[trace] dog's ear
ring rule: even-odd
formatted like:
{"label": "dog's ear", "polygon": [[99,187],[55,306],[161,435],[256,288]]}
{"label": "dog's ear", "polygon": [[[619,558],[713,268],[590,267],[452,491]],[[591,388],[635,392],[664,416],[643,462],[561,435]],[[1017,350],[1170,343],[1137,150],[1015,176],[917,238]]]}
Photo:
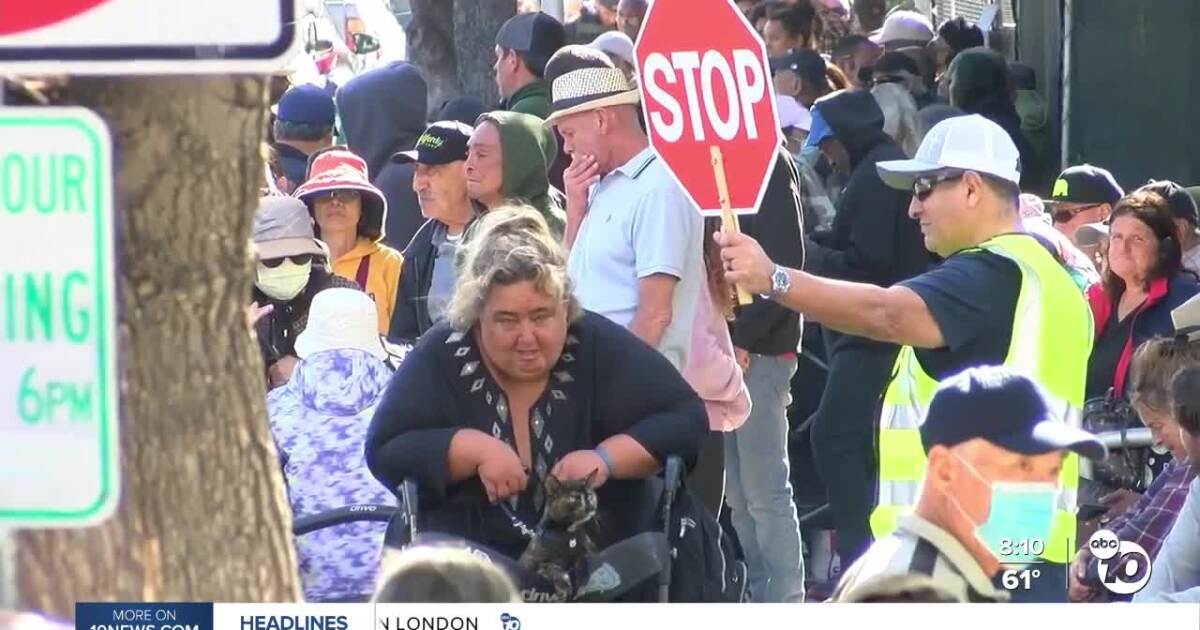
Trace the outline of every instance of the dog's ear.
{"label": "dog's ear", "polygon": [[592,470],[583,480],[587,485],[589,487],[595,487],[593,483],[598,472],[597,468]]}
{"label": "dog's ear", "polygon": [[561,481],[555,476],[552,474],[548,474],[544,482],[544,488],[547,495],[557,494],[560,490],[561,486]]}

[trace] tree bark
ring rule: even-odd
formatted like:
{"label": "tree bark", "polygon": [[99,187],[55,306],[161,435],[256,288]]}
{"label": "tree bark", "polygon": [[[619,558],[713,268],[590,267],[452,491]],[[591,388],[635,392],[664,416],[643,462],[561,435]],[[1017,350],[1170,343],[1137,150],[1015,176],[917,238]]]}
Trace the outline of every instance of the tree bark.
{"label": "tree bark", "polygon": [[464,92],[457,73],[454,31],[454,0],[411,0],[412,19],[407,29],[408,59],[420,68],[427,83],[428,112],[435,112],[446,100]]}
{"label": "tree bark", "polygon": [[457,73],[465,93],[481,98],[488,110],[498,102],[499,96],[493,69],[495,58],[494,52],[496,35],[503,23],[516,14],[516,0],[455,0],[454,26],[455,40],[457,44]]}
{"label": "tree bark", "polygon": [[501,25],[516,12],[516,0],[411,0],[412,20],[407,30],[409,59],[421,69],[428,84],[429,110],[434,113],[448,98],[465,94],[481,99],[488,109],[499,102],[492,69],[495,37]]}
{"label": "tree bark", "polygon": [[862,32],[866,34],[881,28],[888,9],[887,3],[883,0],[855,0],[853,9],[857,15]]}
{"label": "tree bark", "polygon": [[252,279],[247,244],[263,168],[261,148],[266,118],[265,82],[257,77],[75,79],[68,99],[98,111],[113,131],[116,168],[120,372],[122,413],[120,426],[121,498],[116,515],[101,525],[87,529],[24,531],[17,534],[17,592],[20,606],[72,619],[75,601],[299,601],[299,586],[291,534],[291,516],[266,415],[260,355],[247,332],[243,312]]}

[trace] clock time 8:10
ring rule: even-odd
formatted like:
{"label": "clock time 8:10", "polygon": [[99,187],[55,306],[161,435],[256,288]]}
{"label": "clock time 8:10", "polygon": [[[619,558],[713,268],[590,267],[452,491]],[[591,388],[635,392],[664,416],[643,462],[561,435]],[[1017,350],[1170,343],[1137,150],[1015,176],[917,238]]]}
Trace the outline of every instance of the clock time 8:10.
{"label": "clock time 8:10", "polygon": [[1000,550],[1001,561],[1005,557],[1014,555],[1023,556],[1041,556],[1045,550],[1045,545],[1043,540],[1035,538],[1013,540],[1009,539],[1002,539],[1000,543]]}

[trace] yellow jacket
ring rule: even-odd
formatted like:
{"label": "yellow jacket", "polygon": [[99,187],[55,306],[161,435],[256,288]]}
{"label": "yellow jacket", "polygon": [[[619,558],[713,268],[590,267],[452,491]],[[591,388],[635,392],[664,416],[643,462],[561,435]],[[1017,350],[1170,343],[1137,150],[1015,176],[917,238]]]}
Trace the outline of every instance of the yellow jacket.
{"label": "yellow jacket", "polygon": [[354,248],[334,261],[333,268],[334,273],[352,281],[359,282],[359,274],[366,274],[365,290],[376,304],[378,316],[379,333],[385,336],[388,332],[397,295],[403,259],[401,254],[397,250],[365,238],[359,238]]}

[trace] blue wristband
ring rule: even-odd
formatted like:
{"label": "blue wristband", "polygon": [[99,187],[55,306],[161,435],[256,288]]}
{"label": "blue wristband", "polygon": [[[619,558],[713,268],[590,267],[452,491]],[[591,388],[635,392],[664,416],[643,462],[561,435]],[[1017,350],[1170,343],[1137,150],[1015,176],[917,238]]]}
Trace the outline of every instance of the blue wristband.
{"label": "blue wristband", "polygon": [[610,479],[615,475],[615,465],[610,455],[604,447],[598,444],[593,450],[598,455],[605,465],[607,469],[607,475]]}

